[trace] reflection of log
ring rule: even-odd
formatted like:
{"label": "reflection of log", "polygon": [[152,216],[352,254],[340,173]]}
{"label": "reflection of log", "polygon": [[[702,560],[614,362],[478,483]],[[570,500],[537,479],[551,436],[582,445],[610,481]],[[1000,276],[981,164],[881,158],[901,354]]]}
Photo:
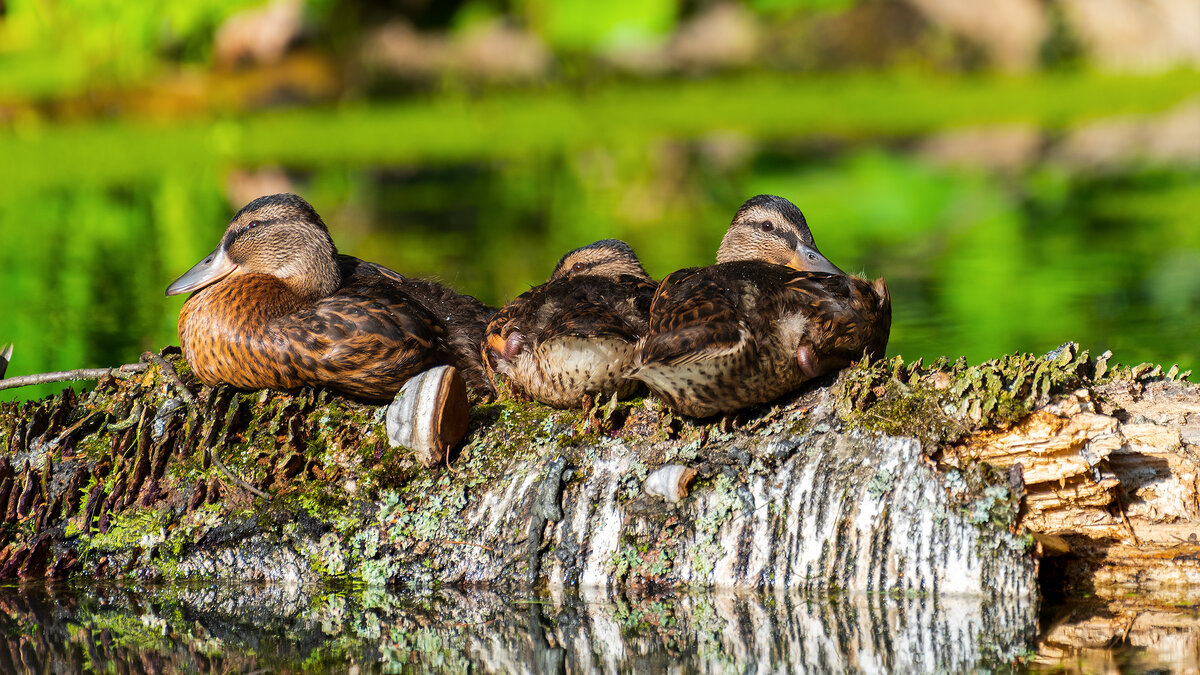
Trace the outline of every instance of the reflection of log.
{"label": "reflection of log", "polygon": [[[381,409],[307,390],[294,395],[205,389],[189,404],[180,384],[159,374],[160,363],[127,380],[108,379],[83,398],[69,392],[41,403],[0,405],[0,443],[10,451],[0,462],[0,495],[5,524],[0,533],[0,577],[88,574],[251,579],[307,584],[328,577],[364,580],[598,587],[688,585],[916,592],[936,599],[956,592],[994,597],[1031,611],[1037,565],[1017,521],[1022,507],[1045,552],[1066,551],[1103,571],[1120,568],[1110,557],[1141,550],[1127,531],[1157,547],[1193,517],[1195,473],[1188,473],[1191,431],[1179,431],[1197,390],[1149,367],[1106,374],[1107,362],[1068,346],[1046,357],[1013,356],[971,368],[943,362],[928,368],[895,360],[845,371],[832,386],[814,386],[787,401],[719,424],[676,419],[641,400],[585,414],[512,401],[478,407],[465,445],[447,467],[422,468],[409,453],[388,448]],[[643,493],[642,482],[653,469],[667,463],[690,465],[699,473],[690,495],[676,504]],[[1174,547],[1159,566],[1186,575],[1196,567]],[[1166,434],[1175,445],[1143,447]]]}
{"label": "reflection of log", "polygon": [[[87,653],[95,664],[152,660],[158,667],[144,672],[315,672],[345,672],[348,660],[362,665],[362,672],[398,672],[441,664],[451,672],[664,672],[669,666],[681,672],[776,671],[960,672],[1007,665],[1022,655],[1032,637],[1030,615],[974,598],[950,598],[936,602],[924,598],[877,595],[848,598],[694,592],[676,596],[565,596],[533,603],[482,590],[464,592],[454,589],[367,598],[351,592],[311,596],[277,588],[247,594],[243,586],[214,586],[164,590],[140,589],[136,595],[102,587],[88,592],[0,589],[0,637],[0,671],[11,672],[85,672],[82,657]],[[11,670],[3,659],[23,649],[26,653]]]}
{"label": "reflection of log", "polygon": [[1135,672],[1195,672],[1200,669],[1200,609],[1183,607],[1155,606],[1126,598],[1113,600],[1097,606],[1073,608],[1051,622],[1040,637],[1034,664],[1065,673]]}

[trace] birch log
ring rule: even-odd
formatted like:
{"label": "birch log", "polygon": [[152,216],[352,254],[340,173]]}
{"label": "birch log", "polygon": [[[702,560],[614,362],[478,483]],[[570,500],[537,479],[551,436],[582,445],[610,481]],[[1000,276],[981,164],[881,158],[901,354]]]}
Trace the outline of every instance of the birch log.
{"label": "birch log", "polygon": [[[127,379],[105,378],[92,392],[0,405],[0,503],[4,506],[0,578],[123,576],[155,579],[256,580],[303,588],[338,578],[378,584],[432,583],[613,591],[684,586],[782,591],[797,589],[913,594],[933,600],[966,594],[1009,604],[1030,616],[1036,607],[1038,563],[1053,564],[1068,587],[1097,583],[1168,583],[1195,578],[1188,532],[1196,532],[1195,387],[1156,367],[1109,368],[1106,359],[1068,345],[1045,356],[1013,355],[976,366],[949,362],[905,364],[899,359],[849,369],[781,401],[726,420],[677,419],[647,398],[582,413],[511,400],[475,407],[466,441],[443,465],[426,468],[407,450],[390,448],[384,428],[385,408],[358,404],[323,391],[247,392],[199,387],[175,349],[164,354],[182,378],[163,377],[160,362]],[[687,495],[675,503],[646,492],[646,478],[665,464],[696,470]]]}

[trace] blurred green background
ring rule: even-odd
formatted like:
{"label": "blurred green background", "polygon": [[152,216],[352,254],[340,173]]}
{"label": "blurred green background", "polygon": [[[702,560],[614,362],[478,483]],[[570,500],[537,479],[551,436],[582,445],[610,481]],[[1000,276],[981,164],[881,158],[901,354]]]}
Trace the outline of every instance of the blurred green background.
{"label": "blurred green background", "polygon": [[[344,0],[144,2],[9,0],[0,3],[0,341],[16,343],[8,376],[134,362],[142,351],[177,343],[175,321],[183,299],[163,297],[166,285],[212,249],[233,211],[256,196],[286,190],[303,194],[323,214],[341,251],[442,281],[497,305],[543,280],[564,251],[607,236],[629,240],[653,276],[710,261],[734,210],[747,197],[768,191],[791,199],[805,212],[822,251],[845,269],[889,280],[895,315],[889,352],[909,358],[964,355],[977,362],[1011,351],[1046,351],[1069,339],[1128,363],[1152,361],[1200,367],[1200,98],[1200,37],[1180,28],[1187,2],[1110,0],[1102,11],[1085,0],[1001,0],[964,7],[959,0],[755,0],[742,4],[693,0],[503,0],[359,2]],[[62,387],[50,385],[1,393],[2,398],[42,396]]]}

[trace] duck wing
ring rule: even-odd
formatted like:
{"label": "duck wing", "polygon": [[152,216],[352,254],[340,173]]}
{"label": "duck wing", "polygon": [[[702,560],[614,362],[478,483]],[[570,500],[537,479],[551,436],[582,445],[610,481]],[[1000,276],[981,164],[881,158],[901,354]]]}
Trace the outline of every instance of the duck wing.
{"label": "duck wing", "polygon": [[444,341],[444,329],[424,307],[397,289],[383,289],[355,284],[293,314],[275,325],[276,335],[283,348],[277,350],[283,369],[307,373],[314,381],[359,396],[375,399],[390,399],[405,381],[421,371],[441,362],[440,344]]}
{"label": "duck wing", "polygon": [[351,256],[339,255],[339,262],[344,278],[381,279],[396,285],[435,317],[445,328],[441,346],[449,362],[459,370],[470,388],[488,399],[496,392],[485,374],[481,357],[480,342],[489,323],[497,311],[472,296],[459,293],[448,287],[433,281],[405,276],[382,265],[361,260]]}
{"label": "duck wing", "polygon": [[689,268],[672,273],[661,282],[653,298],[650,315],[649,332],[639,348],[640,362],[679,365],[723,356],[745,348],[753,340],[739,312],[736,300],[726,279],[712,272],[713,268]]}
{"label": "duck wing", "polygon": [[646,280],[626,275],[616,279],[597,277],[580,277],[557,280],[540,287],[548,295],[559,295],[539,312],[545,320],[537,338],[542,342],[564,336],[589,338],[594,337],[616,338],[628,342],[635,342],[647,331],[650,302],[656,285]]}

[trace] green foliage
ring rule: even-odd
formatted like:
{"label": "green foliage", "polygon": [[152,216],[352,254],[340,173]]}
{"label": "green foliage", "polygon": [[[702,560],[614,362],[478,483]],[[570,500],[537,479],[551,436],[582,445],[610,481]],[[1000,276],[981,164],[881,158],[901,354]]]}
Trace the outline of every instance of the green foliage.
{"label": "green foliage", "polygon": [[76,92],[100,83],[127,84],[144,79],[159,67],[160,58],[166,50],[186,60],[201,61],[207,58],[213,32],[220,21],[239,10],[260,4],[260,0],[217,0],[118,2],[111,0],[74,0],[68,3],[56,3],[39,0],[11,0],[0,24],[0,95],[42,96]]}
{"label": "green foliage", "polygon": [[595,2],[591,0],[522,0],[524,13],[530,24],[553,46],[571,49],[629,47],[660,40],[674,27],[678,0],[610,0],[606,2]]}
{"label": "green foliage", "polygon": [[770,15],[775,15],[779,14],[786,15],[805,10],[832,11],[846,10],[862,0],[749,0],[748,5],[755,10]]}

